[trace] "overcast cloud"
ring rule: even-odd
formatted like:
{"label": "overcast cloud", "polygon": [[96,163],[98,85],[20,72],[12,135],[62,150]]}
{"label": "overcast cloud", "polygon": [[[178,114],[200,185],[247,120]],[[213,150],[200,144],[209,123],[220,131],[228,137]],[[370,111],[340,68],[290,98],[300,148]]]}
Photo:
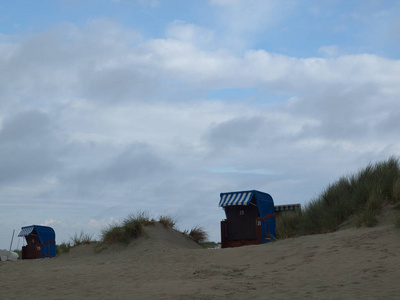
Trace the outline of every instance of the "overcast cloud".
{"label": "overcast cloud", "polygon": [[[380,5],[373,1],[354,1],[353,6],[342,0],[335,5],[329,2],[288,1],[284,6],[278,1],[228,1],[214,0],[193,6],[182,3],[187,13],[177,3],[175,16],[161,0],[145,6],[143,1],[102,1],[105,10],[78,12],[93,5],[90,0],[70,6],[62,1],[52,4],[66,10],[66,17],[50,19],[40,26],[29,18],[24,24],[10,6],[8,14],[1,10],[0,53],[0,248],[8,248],[13,229],[32,224],[46,224],[55,228],[58,242],[67,241],[74,233],[82,230],[97,237],[102,227],[122,219],[132,212],[147,211],[153,216],[169,214],[177,218],[179,228],[184,229],[197,225],[204,226],[213,240],[219,241],[219,221],[225,217],[218,205],[220,192],[255,189],[270,193],[277,204],[300,203],[304,205],[340,176],[355,172],[368,164],[400,155],[400,62],[399,58],[400,40],[395,30],[400,18],[398,2],[388,1]],[[143,17],[143,11],[150,17],[140,24],[126,20]]]}

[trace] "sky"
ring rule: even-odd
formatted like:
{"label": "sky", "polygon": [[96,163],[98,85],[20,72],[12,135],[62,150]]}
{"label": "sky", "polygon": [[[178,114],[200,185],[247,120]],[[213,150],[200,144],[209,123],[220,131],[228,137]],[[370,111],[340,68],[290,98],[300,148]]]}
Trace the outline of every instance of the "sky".
{"label": "sky", "polygon": [[[400,156],[400,1],[349,0],[209,0],[199,1],[177,0],[20,0],[16,1],[0,1],[0,249],[9,249],[13,230],[18,234],[21,227],[34,224],[52,226],[56,232],[56,243],[66,242],[81,231],[98,239],[102,229],[138,212],[146,212],[152,217],[168,215],[176,219],[179,230],[202,226],[213,241],[220,241],[220,221],[226,216],[218,205],[220,193],[255,189],[271,194],[276,205],[298,203],[305,205],[340,177],[354,174],[369,164]],[[13,249],[22,247],[22,239],[14,238]]]}

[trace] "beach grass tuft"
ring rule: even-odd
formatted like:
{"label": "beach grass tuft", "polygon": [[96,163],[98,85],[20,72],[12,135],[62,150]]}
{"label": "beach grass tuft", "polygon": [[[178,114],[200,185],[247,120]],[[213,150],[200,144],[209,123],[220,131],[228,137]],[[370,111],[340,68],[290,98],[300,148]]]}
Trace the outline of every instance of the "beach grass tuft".
{"label": "beach grass tuft", "polygon": [[277,232],[278,238],[285,238],[302,235],[332,232],[336,230],[342,223],[348,220],[352,217],[355,226],[365,226],[369,227],[374,226],[378,223],[377,217],[381,212],[384,205],[391,204],[400,205],[400,172],[399,161],[396,157],[391,157],[386,161],[369,165],[355,174],[348,176],[341,177],[338,181],[330,185],[317,197],[306,204],[302,212],[286,213],[279,215],[277,219]]}
{"label": "beach grass tuft", "polygon": [[75,246],[83,244],[89,244],[95,242],[92,235],[88,234],[83,231],[82,231],[78,234],[79,233],[75,233],[73,237],[70,237],[70,244],[72,244],[72,246]]}
{"label": "beach grass tuft", "polygon": [[198,226],[194,226],[190,231],[188,230],[184,230],[183,233],[185,235],[194,241],[199,244],[201,244],[206,242],[208,238],[208,234],[207,233],[202,227]]}
{"label": "beach grass tuft", "polygon": [[105,244],[113,244],[117,243],[128,244],[131,240],[139,237],[144,234],[144,226],[154,225],[157,222],[153,219],[150,219],[148,212],[136,212],[138,213],[128,215],[128,217],[123,220],[122,225],[116,224],[118,223],[111,224],[107,227],[101,230],[101,242]]}
{"label": "beach grass tuft", "polygon": [[[95,248],[95,252],[97,253],[102,251],[112,244],[128,244],[133,240],[145,235],[145,226],[153,226],[158,223],[162,225],[165,228],[175,229],[176,219],[168,215],[160,215],[157,220],[150,218],[149,213],[140,211],[136,213],[130,214],[121,222],[115,222],[103,228],[100,234],[100,241]],[[201,245],[207,241],[208,235],[204,229],[199,226],[195,226],[190,231],[186,230],[182,233],[197,243]],[[83,244],[84,243],[93,241],[91,237],[81,232],[80,235],[76,234],[71,240],[73,245]],[[70,249],[66,249],[66,245],[60,245],[60,252],[66,252]]]}
{"label": "beach grass tuft", "polygon": [[116,224],[110,224],[109,226],[102,229],[101,232],[101,242],[105,244],[128,243],[129,243],[129,238],[126,233],[125,229],[121,226],[119,226]]}
{"label": "beach grass tuft", "polygon": [[160,215],[158,218],[158,222],[162,224],[165,228],[174,228],[176,223],[176,219],[168,215]]}
{"label": "beach grass tuft", "polygon": [[79,233],[80,234],[76,233],[71,237],[70,235],[70,241],[68,242],[63,242],[60,244],[56,244],[56,255],[59,255],[64,253],[68,253],[72,247],[74,247],[80,245],[96,243],[98,242],[93,238],[93,235],[88,234],[83,231]]}

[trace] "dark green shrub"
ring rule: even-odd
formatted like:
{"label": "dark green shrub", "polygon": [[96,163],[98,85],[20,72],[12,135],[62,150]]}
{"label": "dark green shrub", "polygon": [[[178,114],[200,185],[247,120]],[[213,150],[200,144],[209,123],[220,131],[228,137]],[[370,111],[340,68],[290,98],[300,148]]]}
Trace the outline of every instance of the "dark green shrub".
{"label": "dark green shrub", "polygon": [[66,243],[64,242],[58,245],[56,245],[56,255],[63,254],[63,253],[67,253],[69,252],[71,247],[69,243]]}

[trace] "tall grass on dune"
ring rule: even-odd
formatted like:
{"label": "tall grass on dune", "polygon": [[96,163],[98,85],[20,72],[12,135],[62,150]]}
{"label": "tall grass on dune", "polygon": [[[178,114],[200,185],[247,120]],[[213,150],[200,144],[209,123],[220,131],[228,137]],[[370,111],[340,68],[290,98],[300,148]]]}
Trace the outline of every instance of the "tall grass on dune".
{"label": "tall grass on dune", "polygon": [[78,234],[79,233],[75,233],[73,237],[70,236],[70,244],[72,244],[72,246],[75,246],[83,244],[89,244],[95,242],[92,235],[88,234],[83,231],[82,231]]}
{"label": "tall grass on dune", "polygon": [[[132,240],[140,237],[146,235],[145,226],[153,226],[158,223],[167,229],[171,229],[175,231],[176,218],[164,214],[159,216],[157,220],[150,218],[149,213],[140,211],[136,213],[130,214],[123,221],[118,223],[116,222],[105,227],[101,230],[100,237],[100,241],[95,241],[92,236],[83,232],[77,233],[72,237],[70,235],[70,242],[64,242],[60,245],[56,245],[56,249],[57,255],[68,252],[72,247],[84,244],[88,244],[95,243],[95,252],[98,253],[108,248],[109,245],[114,244],[129,244]],[[198,226],[194,226],[190,231],[186,230],[182,233],[199,244],[203,245],[207,241],[208,235],[205,230]]]}
{"label": "tall grass on dune", "polygon": [[174,228],[176,224],[176,219],[168,215],[160,215],[158,218],[158,222],[162,224],[164,227],[165,228]]}
{"label": "tall grass on dune", "polygon": [[106,244],[110,244],[121,243],[128,244],[131,239],[138,238],[144,234],[144,226],[150,225],[154,225],[155,221],[149,218],[149,215],[145,212],[139,212],[135,214],[130,214],[127,218],[123,220],[122,225],[112,224],[105,228],[101,232],[101,241]]}
{"label": "tall grass on dune", "polygon": [[[135,214],[131,214],[125,219],[123,221],[121,225],[117,223],[112,224],[105,228],[101,232],[101,246],[108,244],[119,244],[117,243],[128,244],[133,239],[137,238],[145,234],[144,226],[154,225],[157,223],[161,224],[165,228],[175,229],[176,219],[167,215],[162,215],[158,217],[158,221],[151,219],[147,213],[143,212],[139,212]],[[202,227],[196,226],[190,230],[186,230],[182,233],[197,243],[201,245],[207,241],[208,234]],[[103,250],[100,246],[99,251]]]}
{"label": "tall grass on dune", "polygon": [[383,206],[387,204],[391,204],[400,203],[400,170],[398,158],[391,157],[386,161],[369,165],[364,169],[353,175],[342,177],[337,181],[326,188],[319,196],[308,203],[301,213],[297,212],[291,212],[280,215],[277,219],[277,232],[278,238],[284,238],[301,235],[331,232],[337,229],[340,224],[352,217],[356,226],[374,226],[377,222],[377,217],[381,211]]}
{"label": "tall grass on dune", "polygon": [[195,242],[199,244],[202,244],[206,242],[208,238],[208,234],[207,233],[202,227],[198,226],[193,226],[190,231],[188,230],[184,230],[183,233],[185,235],[191,239]]}
{"label": "tall grass on dune", "polygon": [[300,222],[302,215],[302,211],[297,211],[291,212],[287,211],[289,212],[282,212],[276,219],[276,230],[277,236],[279,239],[283,239],[288,238],[294,236],[296,236],[299,231]]}
{"label": "tall grass on dune", "polygon": [[68,253],[70,250],[72,248],[79,245],[97,243],[97,241],[92,237],[94,236],[86,233],[82,230],[79,234],[75,232],[74,236],[70,236],[70,241],[68,242],[63,242],[60,244],[56,244],[56,255],[59,255],[64,253]]}

